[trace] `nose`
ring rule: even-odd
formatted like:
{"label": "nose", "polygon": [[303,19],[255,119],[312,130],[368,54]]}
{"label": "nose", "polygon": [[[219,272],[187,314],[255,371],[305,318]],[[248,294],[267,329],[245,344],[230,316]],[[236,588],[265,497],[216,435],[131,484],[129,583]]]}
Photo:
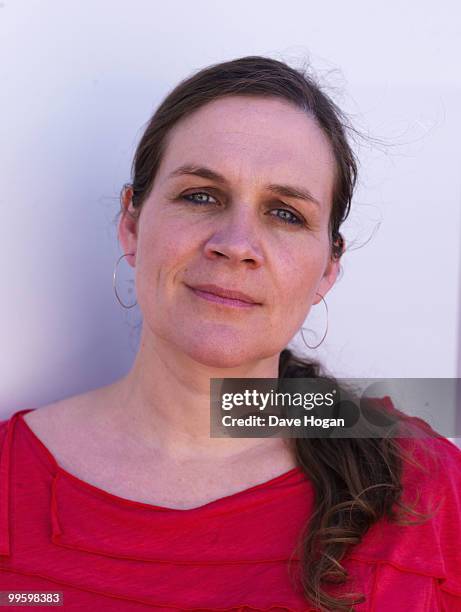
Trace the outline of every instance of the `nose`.
{"label": "nose", "polygon": [[241,262],[245,262],[251,265],[251,267],[258,267],[262,265],[263,261],[263,257],[257,232],[257,223],[251,211],[242,209],[246,207],[240,207],[239,210],[235,210],[231,216],[224,218],[224,214],[219,221],[219,227],[215,229],[205,245],[205,253],[206,257],[212,259],[225,258],[231,263],[237,264]]}

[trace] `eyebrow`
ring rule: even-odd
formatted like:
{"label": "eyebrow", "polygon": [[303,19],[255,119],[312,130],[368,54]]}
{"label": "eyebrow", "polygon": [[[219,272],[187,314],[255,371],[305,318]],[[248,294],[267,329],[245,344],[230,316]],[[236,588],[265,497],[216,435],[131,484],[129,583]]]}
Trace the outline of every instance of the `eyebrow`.
{"label": "eyebrow", "polygon": [[[183,164],[168,175],[167,179],[185,175],[192,175],[197,176],[227,185],[228,181],[223,175],[207,167],[190,164]],[[321,202],[313,196],[306,188],[297,187],[285,184],[268,184],[265,188],[273,193],[281,196],[303,200],[314,204],[321,208]]]}

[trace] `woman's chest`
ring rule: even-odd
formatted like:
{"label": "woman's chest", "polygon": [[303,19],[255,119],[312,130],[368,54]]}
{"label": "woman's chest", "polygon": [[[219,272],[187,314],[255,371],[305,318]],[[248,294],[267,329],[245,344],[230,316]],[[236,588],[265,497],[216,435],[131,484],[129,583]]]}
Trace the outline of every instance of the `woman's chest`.
{"label": "woman's chest", "polygon": [[190,457],[180,461],[165,457],[158,452],[142,450],[120,436],[98,428],[89,423],[77,420],[71,411],[67,414],[60,408],[59,419],[50,412],[41,409],[27,414],[24,419],[29,427],[49,451],[60,468],[75,477],[115,496],[137,502],[177,509],[195,508],[224,497],[239,493],[283,474],[295,467],[295,460],[289,452],[282,449],[276,452],[262,452],[251,457],[236,457],[226,460],[218,460],[214,458]]}

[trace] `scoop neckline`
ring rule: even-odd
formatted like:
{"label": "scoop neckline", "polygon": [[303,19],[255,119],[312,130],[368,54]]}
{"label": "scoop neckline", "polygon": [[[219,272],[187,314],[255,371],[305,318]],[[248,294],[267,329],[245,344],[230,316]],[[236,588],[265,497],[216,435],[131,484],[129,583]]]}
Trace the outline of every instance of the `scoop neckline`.
{"label": "scoop neckline", "polygon": [[60,466],[57,460],[49,449],[35,433],[24,419],[24,415],[39,408],[31,408],[18,411],[15,415],[22,424],[25,430],[36,446],[39,450],[53,466],[57,473],[75,482],[92,493],[104,498],[108,498],[122,505],[129,505],[141,508],[167,512],[175,512],[184,513],[198,511],[212,507],[236,499],[254,491],[260,489],[273,486],[293,475],[302,475],[304,478],[304,472],[300,466],[296,466],[272,478],[242,490],[221,497],[196,507],[190,508],[175,508],[133,500],[111,493],[78,477]]}

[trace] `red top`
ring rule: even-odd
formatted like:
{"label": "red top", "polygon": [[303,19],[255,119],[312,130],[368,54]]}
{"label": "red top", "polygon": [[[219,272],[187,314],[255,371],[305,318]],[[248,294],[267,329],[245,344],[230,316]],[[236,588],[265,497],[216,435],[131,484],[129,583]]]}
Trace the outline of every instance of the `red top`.
{"label": "red top", "polygon": [[[312,511],[313,487],[298,467],[266,482],[192,509],[175,509],[132,501],[109,493],[79,479],[60,467],[52,455],[23,419],[28,409],[19,411],[0,423],[0,591],[62,591],[65,610],[155,610],[165,612],[192,610],[197,612],[314,611],[290,581],[287,564],[300,532]],[[436,516],[420,526],[398,526],[383,520],[374,525],[342,562],[351,575],[350,591],[364,593],[368,601],[355,607],[358,612],[420,612],[461,611],[461,451],[444,437],[428,441],[441,461],[424,475],[406,463],[404,475],[405,491],[411,494],[416,484],[422,488],[422,499],[441,503]],[[299,564],[299,556],[293,555],[293,571]]]}

